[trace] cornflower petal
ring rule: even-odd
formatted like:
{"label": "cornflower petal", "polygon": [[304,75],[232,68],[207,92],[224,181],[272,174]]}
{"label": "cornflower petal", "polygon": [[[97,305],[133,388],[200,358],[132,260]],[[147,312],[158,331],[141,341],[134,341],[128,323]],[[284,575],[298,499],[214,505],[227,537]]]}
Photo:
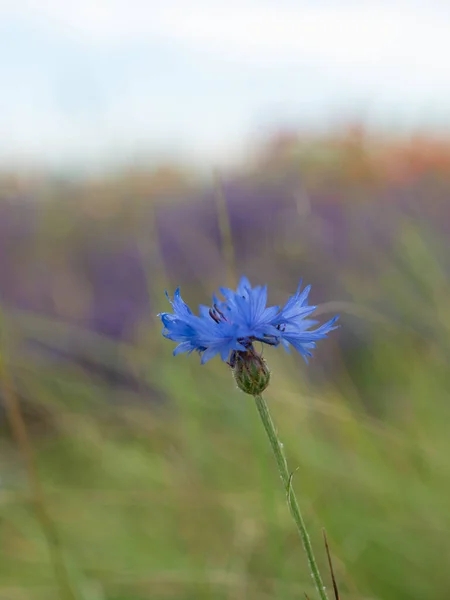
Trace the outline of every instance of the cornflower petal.
{"label": "cornflower petal", "polygon": [[329,332],[337,328],[338,327],[334,325],[339,316],[335,316],[330,320],[316,329],[314,330],[303,330],[297,325],[287,325],[283,331],[281,331],[281,343],[288,352],[291,344],[302,356],[307,361],[307,357],[313,356],[310,350],[315,348],[317,339],[318,340],[326,338]]}

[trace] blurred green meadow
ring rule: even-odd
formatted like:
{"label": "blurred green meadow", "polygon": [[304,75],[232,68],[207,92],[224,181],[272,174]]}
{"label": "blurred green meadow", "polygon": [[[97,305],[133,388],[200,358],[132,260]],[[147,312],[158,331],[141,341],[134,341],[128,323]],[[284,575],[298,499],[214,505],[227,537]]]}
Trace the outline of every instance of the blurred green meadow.
{"label": "blurred green meadow", "polygon": [[[2,361],[0,465],[0,600],[176,600],[291,600],[316,596],[301,544],[291,520],[270,448],[251,397],[237,390],[228,367],[217,358],[203,367],[196,356],[172,358],[173,343],[163,339],[157,312],[169,309],[163,289],[172,293],[179,284],[189,305],[208,304],[214,291],[244,273],[255,283],[268,283],[270,303],[283,303],[301,280],[313,284],[312,298],[322,318],[339,312],[341,329],[319,344],[309,367],[296,354],[270,348],[264,352],[273,376],[265,396],[284,443],[295,487],[324,577],[331,586],[321,530],[325,527],[343,600],[445,599],[450,597],[450,439],[449,368],[450,298],[448,233],[450,229],[450,143],[425,138],[386,140],[369,138],[358,128],[326,139],[278,138],[261,151],[260,157],[220,183],[200,180],[176,167],[126,171],[102,180],[67,181],[4,173],[0,178],[4,229],[0,229],[0,261]],[[51,528],[37,516],[24,457],[8,423],[7,394],[20,402]]]}

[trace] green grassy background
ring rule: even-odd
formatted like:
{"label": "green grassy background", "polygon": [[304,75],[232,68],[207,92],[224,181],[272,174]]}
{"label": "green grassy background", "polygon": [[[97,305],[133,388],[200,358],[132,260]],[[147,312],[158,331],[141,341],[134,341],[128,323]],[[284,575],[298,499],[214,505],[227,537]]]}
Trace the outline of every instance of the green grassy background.
{"label": "green grassy background", "polygon": [[[86,344],[105,363],[111,353],[125,361],[166,400],[156,404],[144,404],[132,393],[114,391],[74,366],[33,362],[16,350],[23,328],[55,335],[61,325],[51,319],[20,313],[3,318],[3,361],[20,397],[32,398],[32,415],[27,421],[46,508],[57,531],[58,543],[49,543],[33,508],[27,471],[3,415],[0,444],[0,600],[49,600],[70,598],[59,588],[50,552],[64,563],[73,596],[78,600],[249,600],[315,598],[302,547],[290,517],[270,449],[251,397],[237,390],[227,366],[217,359],[201,367],[196,356],[172,358],[172,344],[160,338],[160,323],[152,314],[142,326],[137,347],[111,342],[93,334],[86,334]],[[330,583],[321,530],[326,527],[343,600],[445,599],[450,597],[450,468],[448,335],[450,326],[449,283],[434,252],[429,250],[421,231],[407,226],[395,252],[404,269],[392,262],[386,263],[381,284],[390,305],[399,308],[401,318],[366,308],[367,289],[355,275],[346,281],[353,302],[335,302],[329,310],[340,312],[342,329],[350,318],[370,324],[371,343],[359,346],[350,360],[341,356],[332,335],[318,345],[313,364],[320,366],[327,344],[333,346],[333,374],[328,377],[326,361],[315,384],[299,356],[270,348],[264,352],[273,374],[266,396],[292,468],[297,470],[293,481],[324,577]],[[155,301],[160,311],[166,307],[162,291]],[[205,303],[212,291],[207,285]]]}

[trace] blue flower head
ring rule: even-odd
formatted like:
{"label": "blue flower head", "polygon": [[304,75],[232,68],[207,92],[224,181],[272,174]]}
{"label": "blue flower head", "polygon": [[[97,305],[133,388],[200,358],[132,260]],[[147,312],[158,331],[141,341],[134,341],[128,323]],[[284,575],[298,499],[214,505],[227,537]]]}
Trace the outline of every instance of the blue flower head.
{"label": "blue flower head", "polygon": [[181,297],[179,287],[175,292],[173,300],[166,294],[172,306],[173,313],[159,313],[163,326],[162,336],[179,343],[174,351],[174,355],[184,352],[190,353],[195,350],[201,355],[202,364],[218,354],[234,368],[252,357],[252,365],[257,362],[253,344],[257,341],[273,346],[282,345],[288,352],[291,345],[299,352],[306,361],[315,347],[316,341],[325,338],[330,331],[336,328],[337,316],[322,325],[317,321],[309,318],[316,308],[307,304],[310,286],[301,289],[301,282],[296,292],[281,309],[277,306],[267,307],[267,286],[258,286],[253,288],[246,277],[242,277],[236,290],[221,287],[222,301],[213,295],[212,307],[200,306],[198,316],[194,314]]}

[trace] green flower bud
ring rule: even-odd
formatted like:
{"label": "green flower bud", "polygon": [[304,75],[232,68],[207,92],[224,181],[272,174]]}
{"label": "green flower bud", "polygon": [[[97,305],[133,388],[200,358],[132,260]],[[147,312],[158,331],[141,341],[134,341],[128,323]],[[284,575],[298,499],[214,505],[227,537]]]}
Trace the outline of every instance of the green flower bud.
{"label": "green flower bud", "polygon": [[254,351],[252,346],[246,351],[234,351],[232,355],[230,364],[237,385],[243,392],[254,396],[262,393],[268,386],[270,379],[270,372],[263,358]]}

